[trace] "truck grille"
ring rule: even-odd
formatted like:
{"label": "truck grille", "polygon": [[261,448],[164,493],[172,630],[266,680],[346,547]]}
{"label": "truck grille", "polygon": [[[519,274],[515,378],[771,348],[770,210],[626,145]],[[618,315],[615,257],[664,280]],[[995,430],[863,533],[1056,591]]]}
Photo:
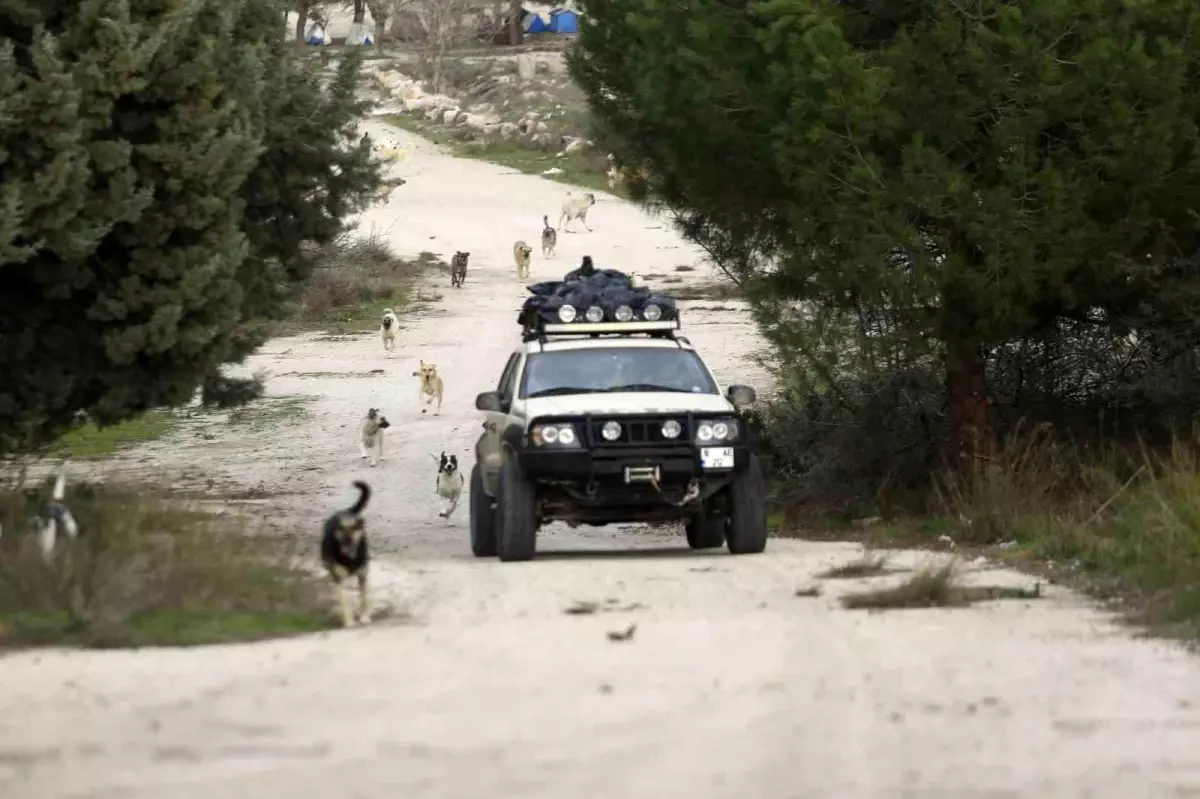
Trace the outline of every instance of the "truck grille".
{"label": "truck grille", "polygon": [[[663,415],[665,416],[625,418],[620,417],[595,419],[591,421],[591,439],[595,447],[619,447],[689,445],[691,438],[691,429],[687,416]],[[617,421],[622,428],[620,437],[614,441],[609,441],[603,437],[601,430],[608,421]],[[681,426],[681,434],[676,439],[668,439],[663,436],[661,430],[664,423],[672,419]]]}

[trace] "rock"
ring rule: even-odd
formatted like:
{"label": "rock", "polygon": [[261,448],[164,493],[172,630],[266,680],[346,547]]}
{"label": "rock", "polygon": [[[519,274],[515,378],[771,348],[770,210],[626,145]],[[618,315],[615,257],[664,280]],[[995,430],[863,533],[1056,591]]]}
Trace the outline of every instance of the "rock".
{"label": "rock", "polygon": [[455,124],[460,114],[459,108],[452,108],[444,111],[442,115],[442,121],[444,125],[450,126]]}
{"label": "rock", "polygon": [[548,127],[546,123],[542,121],[537,121],[535,127],[535,131],[540,134],[544,134],[548,132]]}
{"label": "rock", "polygon": [[561,53],[544,61],[548,74],[556,76],[563,76],[568,74],[567,64]]}
{"label": "rock", "polygon": [[518,132],[518,127],[514,123],[504,122],[499,127],[499,131],[502,138],[507,140],[516,136]]}
{"label": "rock", "polygon": [[567,144],[563,151],[566,154],[570,154],[583,151],[589,147],[591,143],[581,139],[574,139],[567,143]]}
{"label": "rock", "polygon": [[478,113],[467,112],[460,115],[458,123],[476,131],[485,131],[500,124],[500,118]]}

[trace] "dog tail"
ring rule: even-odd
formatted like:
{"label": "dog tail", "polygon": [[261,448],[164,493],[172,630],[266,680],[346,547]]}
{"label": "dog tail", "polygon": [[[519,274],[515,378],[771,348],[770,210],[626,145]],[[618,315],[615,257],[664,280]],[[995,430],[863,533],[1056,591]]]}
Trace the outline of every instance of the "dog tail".
{"label": "dog tail", "polygon": [[358,499],[350,509],[350,513],[357,515],[363,511],[367,504],[371,496],[371,489],[364,481],[354,481],[353,485],[359,490],[360,494]]}
{"label": "dog tail", "polygon": [[55,481],[52,495],[52,499],[57,502],[62,502],[65,498],[65,487],[66,479],[65,470],[65,461],[60,469]]}

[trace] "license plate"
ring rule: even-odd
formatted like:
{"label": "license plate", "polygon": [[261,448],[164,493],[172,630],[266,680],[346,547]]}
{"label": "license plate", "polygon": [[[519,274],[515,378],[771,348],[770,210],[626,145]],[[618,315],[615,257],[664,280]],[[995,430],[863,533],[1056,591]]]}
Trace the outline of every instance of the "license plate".
{"label": "license plate", "polygon": [[734,464],[734,452],[733,448],[721,447],[707,447],[701,449],[701,461],[703,469],[724,469],[733,468]]}

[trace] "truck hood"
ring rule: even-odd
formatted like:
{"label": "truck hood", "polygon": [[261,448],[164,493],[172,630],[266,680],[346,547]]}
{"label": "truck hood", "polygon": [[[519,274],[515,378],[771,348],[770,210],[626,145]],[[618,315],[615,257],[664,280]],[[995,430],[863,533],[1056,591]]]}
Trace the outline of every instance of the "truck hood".
{"label": "truck hood", "polygon": [[526,408],[529,419],[543,416],[595,414],[684,413],[692,412],[707,413],[733,413],[734,409],[724,396],[711,394],[699,394],[676,392],[628,392],[610,394],[602,393],[538,398],[527,400]]}

